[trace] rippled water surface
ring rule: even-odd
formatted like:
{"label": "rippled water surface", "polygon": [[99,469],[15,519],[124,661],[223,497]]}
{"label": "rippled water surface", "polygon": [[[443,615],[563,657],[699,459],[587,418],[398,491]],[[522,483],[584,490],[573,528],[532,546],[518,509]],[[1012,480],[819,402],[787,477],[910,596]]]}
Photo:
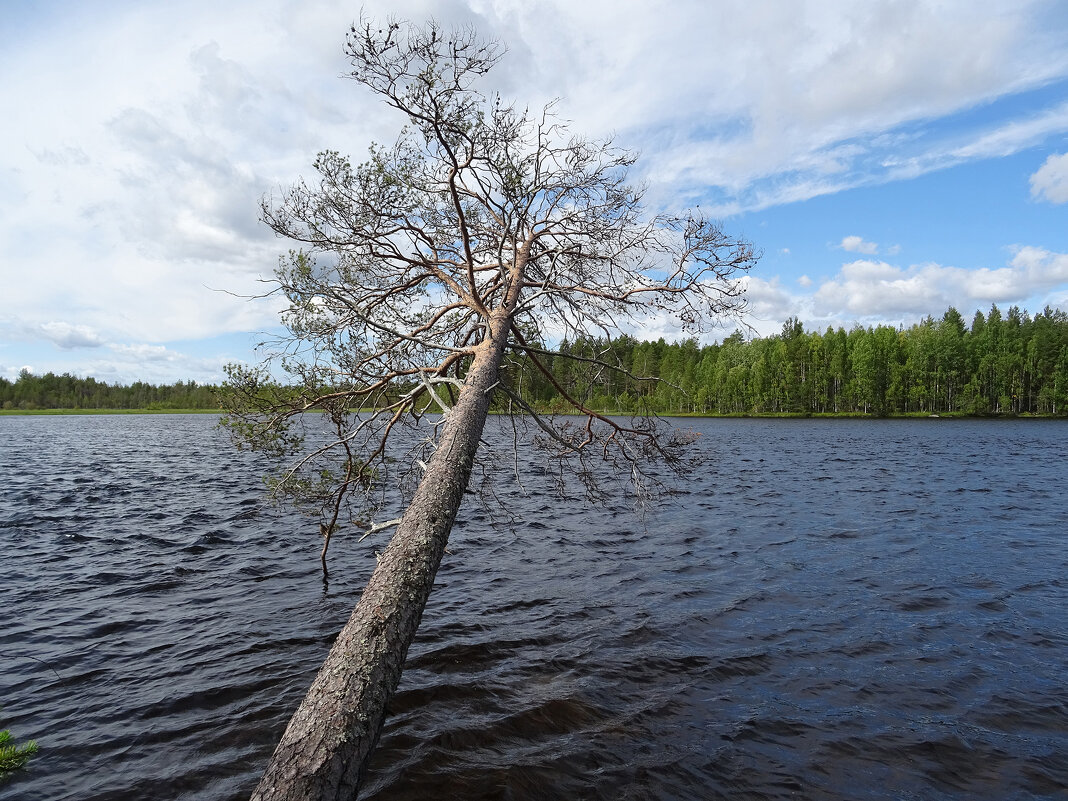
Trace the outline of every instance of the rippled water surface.
{"label": "rippled water surface", "polygon": [[[1023,799],[1068,797],[1068,426],[1054,422],[695,420],[707,459],[674,503],[638,520],[626,505],[592,510],[554,498],[532,459],[523,488],[505,481],[497,495],[523,522],[496,527],[473,505],[460,517],[364,792],[373,799]],[[276,741],[368,577],[376,544],[334,540],[330,583],[324,586],[317,558],[318,538],[306,520],[263,506],[256,460],[231,450],[209,416],[0,417],[0,727],[42,746],[30,770],[0,790],[3,799],[234,799],[248,797]]]}

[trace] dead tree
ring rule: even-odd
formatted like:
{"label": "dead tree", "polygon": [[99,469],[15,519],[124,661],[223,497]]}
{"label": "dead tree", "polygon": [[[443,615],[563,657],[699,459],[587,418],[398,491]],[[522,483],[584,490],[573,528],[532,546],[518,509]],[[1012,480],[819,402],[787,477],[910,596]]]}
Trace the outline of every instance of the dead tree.
{"label": "dead tree", "polygon": [[[362,20],[346,37],[353,78],[404,115],[407,125],[392,147],[372,147],[367,161],[355,166],[337,152],[321,152],[314,165],[319,177],[263,200],[263,219],[279,235],[297,244],[276,271],[276,289],[287,301],[283,319],[289,336],[260,368],[230,368],[227,424],[237,443],[291,459],[271,485],[276,494],[321,515],[324,565],[329,536],[348,523],[370,532],[378,492],[409,467],[419,473],[405,511],[361,598],[281,740],[253,797],[257,799],[353,799],[416,630],[476,458],[491,401],[503,402],[537,427],[541,444],[597,491],[593,463],[615,463],[640,492],[650,460],[676,461],[687,441],[653,419],[624,422],[601,415],[558,384],[554,388],[581,418],[542,416],[506,364],[516,358],[555,384],[543,343],[562,336],[609,336],[627,322],[652,314],[670,315],[690,331],[743,308],[738,274],[756,261],[752,248],[701,216],[650,215],[626,175],[636,157],[610,143],[572,136],[550,107],[535,115],[478,92],[474,83],[498,62],[502,50],[469,30],[443,31],[439,26]],[[401,432],[415,432],[416,451],[405,461],[391,452]],[[309,419],[329,423],[329,436],[305,437]],[[608,352],[591,359],[601,369],[622,370]],[[273,380],[279,369],[290,373],[289,383]]]}

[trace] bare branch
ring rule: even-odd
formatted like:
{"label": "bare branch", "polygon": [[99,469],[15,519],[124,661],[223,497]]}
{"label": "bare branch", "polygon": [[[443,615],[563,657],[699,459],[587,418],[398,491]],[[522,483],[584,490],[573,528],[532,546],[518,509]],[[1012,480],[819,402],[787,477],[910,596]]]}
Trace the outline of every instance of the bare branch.
{"label": "bare branch", "polygon": [[[352,78],[401,115],[406,126],[392,146],[373,146],[361,164],[328,149],[317,156],[312,177],[262,199],[262,221],[296,248],[280,259],[270,293],[285,299],[282,322],[287,330],[257,368],[230,367],[226,424],[236,442],[278,459],[281,466],[269,483],[277,495],[319,518],[324,572],[330,537],[346,519],[369,534],[397,527],[351,619],[285,736],[254,798],[268,798],[284,785],[294,797],[353,797],[427,596],[480,451],[490,403],[506,400],[513,419],[511,470],[518,476],[518,448],[542,445],[562,491],[575,482],[594,501],[626,486],[642,502],[659,488],[651,464],[681,470],[689,438],[654,418],[615,419],[592,407],[589,391],[558,378],[548,362],[576,364],[622,381],[647,382],[637,369],[611,360],[611,352],[553,354],[543,345],[558,332],[598,333],[608,339],[626,322],[667,315],[684,330],[701,331],[745,307],[738,277],[757,260],[752,248],[699,215],[650,215],[627,175],[637,157],[612,143],[572,135],[551,104],[535,114],[478,92],[476,82],[499,62],[504,49],[471,31],[361,18],[345,39]],[[538,390],[581,415],[577,421],[545,414]],[[385,507],[408,507],[402,518],[367,525]],[[534,421],[532,442],[518,435],[523,420]],[[486,483],[497,474],[481,461]],[[373,687],[385,675],[393,685]]]}

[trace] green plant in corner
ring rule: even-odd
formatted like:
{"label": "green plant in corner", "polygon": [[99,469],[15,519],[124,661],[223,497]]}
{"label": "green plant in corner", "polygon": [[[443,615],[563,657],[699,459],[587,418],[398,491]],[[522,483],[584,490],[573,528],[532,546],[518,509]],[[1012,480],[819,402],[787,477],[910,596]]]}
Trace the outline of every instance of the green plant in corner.
{"label": "green plant in corner", "polygon": [[4,782],[15,772],[25,767],[30,758],[39,750],[35,741],[30,741],[21,745],[14,745],[11,733],[4,729],[0,734],[0,783]]}

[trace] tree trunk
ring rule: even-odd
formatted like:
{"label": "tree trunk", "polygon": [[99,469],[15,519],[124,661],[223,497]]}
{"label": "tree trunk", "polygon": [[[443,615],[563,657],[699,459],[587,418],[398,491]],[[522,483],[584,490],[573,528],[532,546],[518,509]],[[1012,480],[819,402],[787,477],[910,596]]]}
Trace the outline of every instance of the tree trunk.
{"label": "tree trunk", "polygon": [[354,799],[384,721],[386,708],[398,684],[406,654],[417,629],[468,481],[498,376],[509,325],[508,315],[500,313],[494,314],[489,335],[478,348],[455,406],[448,412],[441,439],[428,464],[424,476],[350,618],[337,639],[300,707],[292,718],[253,796],[253,801],[317,801]]}

